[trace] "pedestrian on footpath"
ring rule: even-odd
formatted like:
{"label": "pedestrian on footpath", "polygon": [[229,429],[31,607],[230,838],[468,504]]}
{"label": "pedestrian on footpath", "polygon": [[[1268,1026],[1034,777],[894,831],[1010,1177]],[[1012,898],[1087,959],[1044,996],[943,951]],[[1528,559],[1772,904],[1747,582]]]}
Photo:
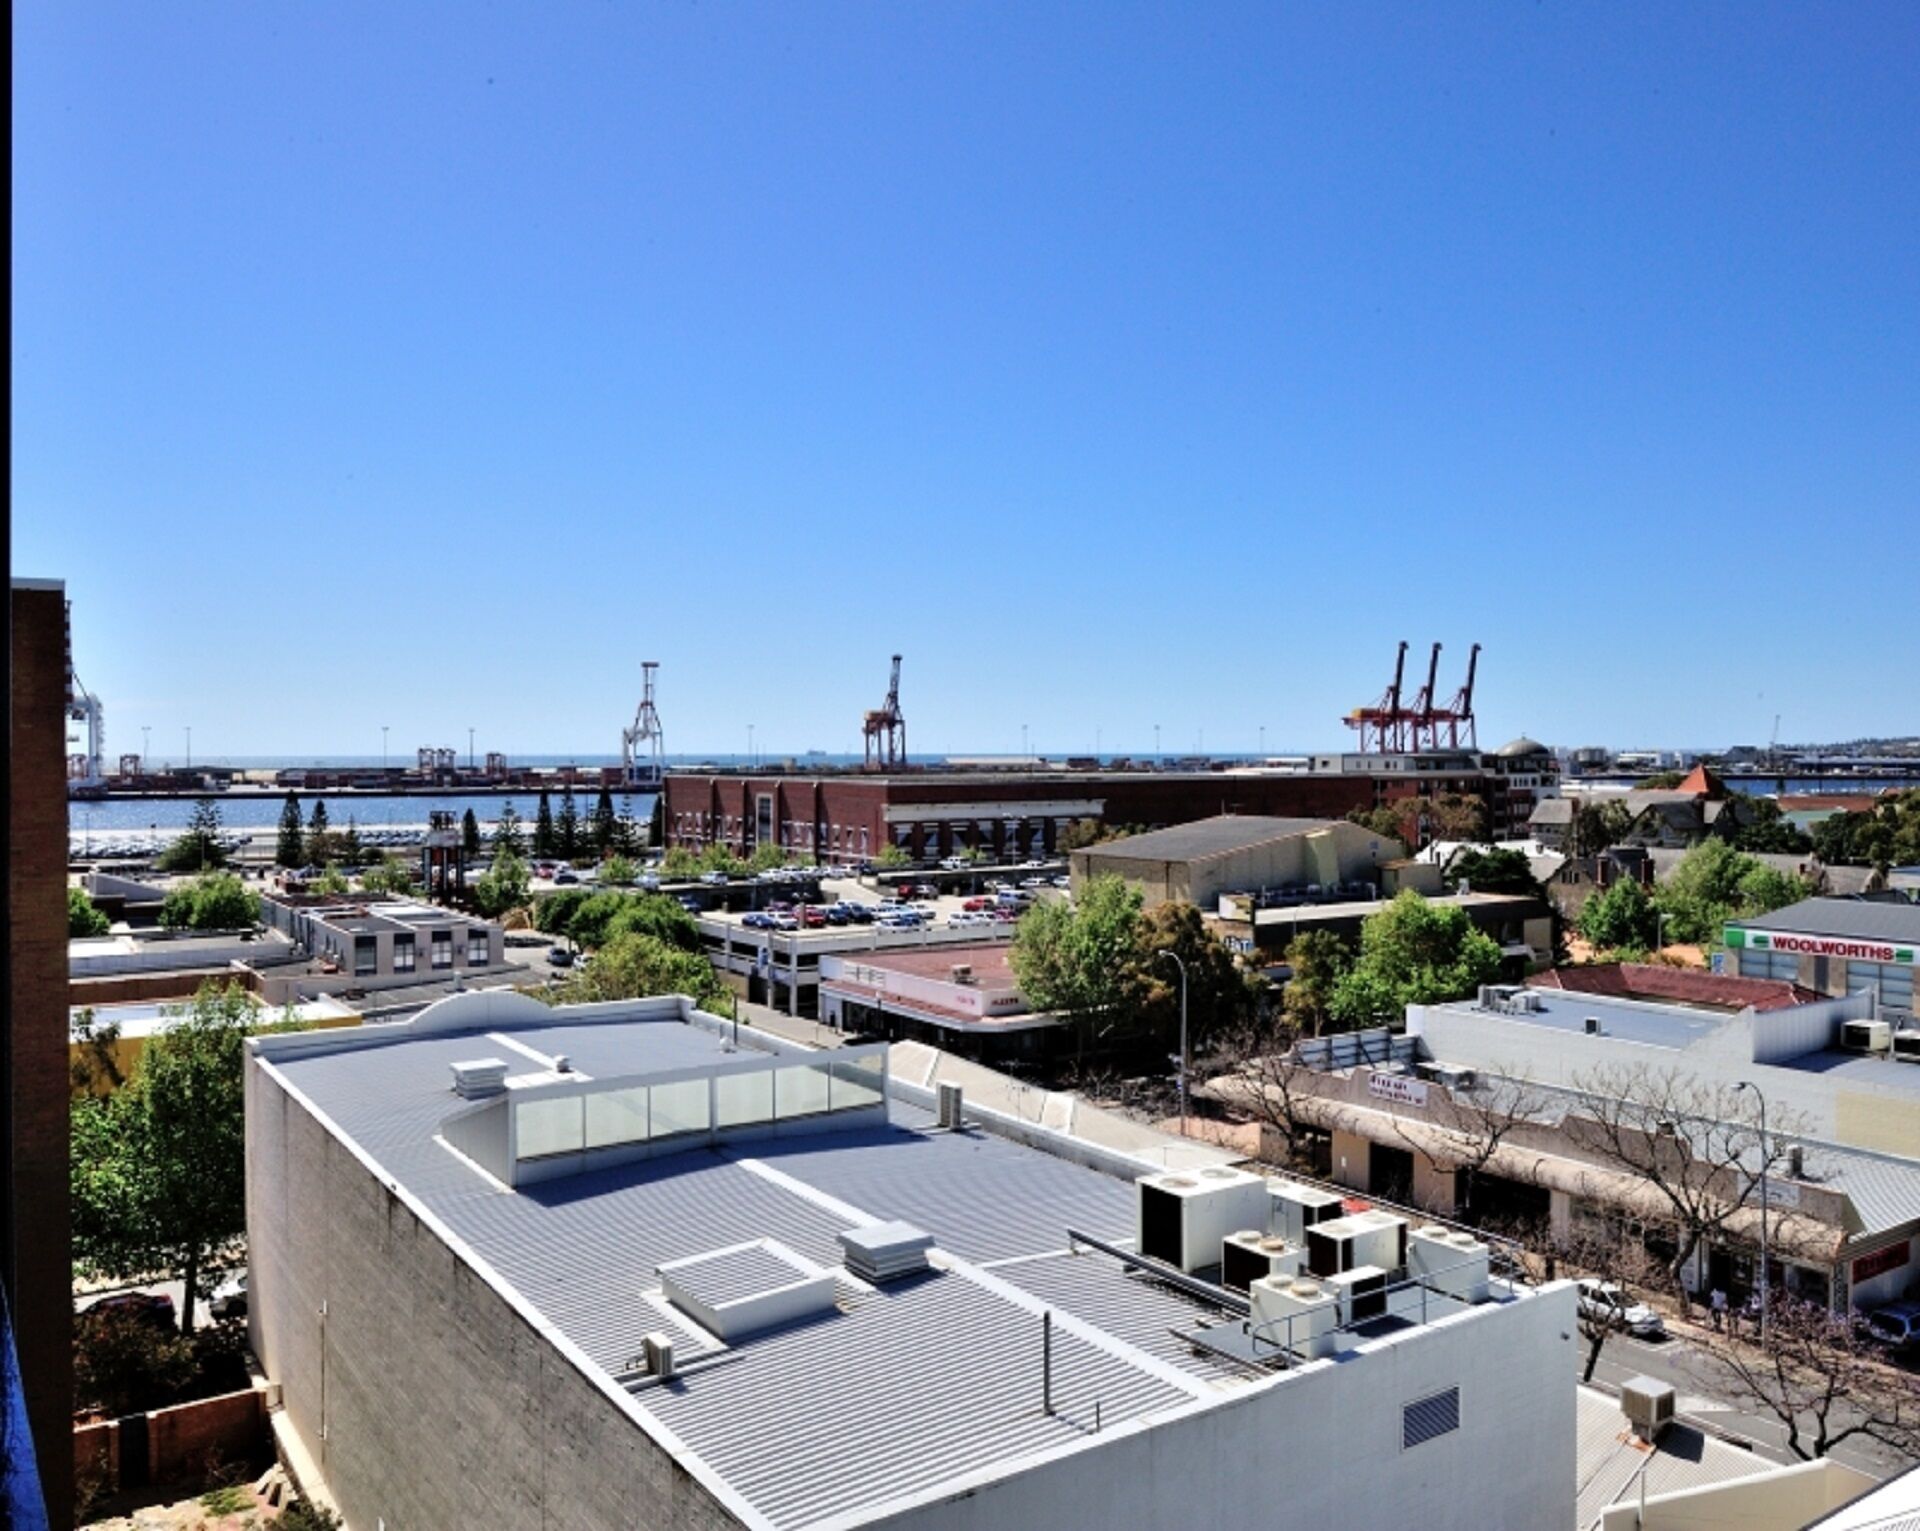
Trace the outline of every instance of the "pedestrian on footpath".
{"label": "pedestrian on footpath", "polygon": [[1712,1329],[1716,1332],[1722,1331],[1728,1309],[1728,1298],[1724,1290],[1717,1286],[1711,1290],[1709,1302]]}

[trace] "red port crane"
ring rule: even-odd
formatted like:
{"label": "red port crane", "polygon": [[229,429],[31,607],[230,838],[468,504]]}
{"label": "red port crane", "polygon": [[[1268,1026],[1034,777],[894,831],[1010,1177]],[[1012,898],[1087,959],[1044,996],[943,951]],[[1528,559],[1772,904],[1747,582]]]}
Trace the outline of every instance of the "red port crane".
{"label": "red port crane", "polygon": [[[1477,732],[1472,703],[1477,667],[1477,659],[1482,647],[1477,641],[1471,646],[1469,663],[1464,683],[1447,706],[1433,714],[1437,724],[1445,724],[1447,731],[1447,749],[1461,748],[1462,729],[1464,725],[1467,748],[1477,750]],[[1438,747],[1438,735],[1436,727],[1434,747]]]}
{"label": "red port crane", "polygon": [[1402,682],[1408,643],[1403,639],[1399,644],[1393,679],[1378,701],[1372,705],[1356,709],[1344,718],[1347,725],[1359,731],[1359,752],[1368,753],[1370,741],[1374,750],[1381,752],[1402,750],[1406,747],[1404,725],[1407,716],[1401,707]]}
{"label": "red port crane", "polygon": [[882,707],[865,712],[862,727],[866,769],[893,769],[906,766],[905,724],[899,701],[901,655],[893,654],[889,690]]}

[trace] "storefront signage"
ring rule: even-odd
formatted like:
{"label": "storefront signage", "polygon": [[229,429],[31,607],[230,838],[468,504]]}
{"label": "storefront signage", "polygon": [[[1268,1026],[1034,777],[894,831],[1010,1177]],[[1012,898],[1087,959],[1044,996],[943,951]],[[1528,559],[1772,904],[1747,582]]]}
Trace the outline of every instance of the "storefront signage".
{"label": "storefront signage", "polygon": [[1911,1240],[1901,1242],[1859,1257],[1851,1263],[1851,1281],[1856,1285],[1906,1265],[1909,1261],[1911,1252]]}
{"label": "storefront signage", "polygon": [[1368,1080],[1368,1092],[1370,1096],[1387,1101],[1424,1107],[1428,1099],[1428,1086],[1425,1082],[1396,1075],[1371,1073]]}
{"label": "storefront signage", "polygon": [[1724,933],[1727,947],[1800,955],[1831,957],[1880,963],[1915,964],[1917,947],[1907,944],[1791,932],[1747,930],[1737,926],[1728,926]]}

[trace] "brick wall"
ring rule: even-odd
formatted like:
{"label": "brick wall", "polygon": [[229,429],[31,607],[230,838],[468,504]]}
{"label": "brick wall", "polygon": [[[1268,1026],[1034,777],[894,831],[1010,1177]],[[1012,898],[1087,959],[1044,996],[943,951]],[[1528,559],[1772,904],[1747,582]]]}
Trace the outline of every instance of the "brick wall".
{"label": "brick wall", "polygon": [[7,1286],[23,1382],[52,1524],[70,1524],[72,1487],[67,1442],[72,1427],[71,1286],[68,1150],[67,933],[65,903],[67,812],[65,768],[66,620],[63,590],[15,586],[11,587],[11,742],[8,867],[10,915],[4,1048],[9,1092],[0,1098],[0,1150],[4,1150],[4,1247],[0,1247],[0,1278]]}

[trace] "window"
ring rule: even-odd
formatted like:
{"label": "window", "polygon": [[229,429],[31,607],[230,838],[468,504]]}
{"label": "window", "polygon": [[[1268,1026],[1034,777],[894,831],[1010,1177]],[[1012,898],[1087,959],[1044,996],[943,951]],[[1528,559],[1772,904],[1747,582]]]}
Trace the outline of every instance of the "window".
{"label": "window", "polygon": [[490,960],[490,933],[484,929],[470,929],[468,933],[467,950],[467,959],[470,966],[481,967],[487,966]]}
{"label": "window", "polygon": [[703,1132],[709,1130],[709,1081],[703,1077],[652,1086],[650,1101],[650,1125],[652,1138],[660,1138],[684,1132]]}
{"label": "window", "polygon": [[1403,1450],[1410,1449],[1440,1436],[1458,1430],[1460,1421],[1458,1388],[1454,1387],[1403,1406]]}
{"label": "window", "polygon": [[523,1159],[558,1153],[579,1151],[583,1146],[583,1100],[578,1096],[523,1101],[517,1107],[517,1154]]}
{"label": "window", "polygon": [[415,971],[416,961],[415,936],[410,932],[395,935],[394,939],[393,956],[393,972],[398,973],[411,973]]}
{"label": "window", "polygon": [[1882,1008],[1912,1012],[1914,997],[1914,974],[1911,966],[1893,963],[1872,963],[1855,960],[1848,964],[1847,988],[1851,991],[1864,987],[1875,988]]}
{"label": "window", "polygon": [[453,964],[453,951],[452,934],[450,930],[435,930],[431,937],[431,966],[435,969],[450,968]]}
{"label": "window", "polygon": [[368,976],[378,973],[378,948],[377,937],[370,935],[355,935],[354,940],[354,954],[353,971],[356,976]]}
{"label": "window", "polygon": [[772,1070],[763,1069],[745,1073],[719,1075],[715,1081],[715,1125],[722,1128],[767,1122],[773,1119]]}

